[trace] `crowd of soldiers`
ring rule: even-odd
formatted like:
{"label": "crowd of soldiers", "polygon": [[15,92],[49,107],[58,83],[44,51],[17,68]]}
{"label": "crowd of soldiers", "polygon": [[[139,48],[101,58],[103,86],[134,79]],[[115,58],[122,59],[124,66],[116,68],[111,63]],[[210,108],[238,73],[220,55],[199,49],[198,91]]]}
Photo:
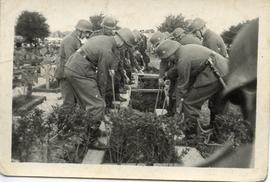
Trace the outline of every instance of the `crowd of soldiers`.
{"label": "crowd of soldiers", "polygon": [[[94,32],[91,22],[84,20],[80,20],[77,24],[75,30],[64,38],[60,47],[60,61],[55,75],[59,79],[62,92],[63,102],[63,108],[69,108],[77,104],[89,111],[93,113],[97,120],[104,121],[104,117],[107,111],[106,108],[112,108],[115,100],[122,101],[126,100],[120,96],[121,90],[125,88],[125,84],[132,84],[132,71],[143,71],[150,61],[149,57],[146,52],[149,41],[152,52],[161,59],[160,66],[159,81],[160,87],[169,80],[170,85],[169,96],[169,104],[167,108],[167,116],[172,116],[178,113],[184,117],[186,122],[192,122],[196,125],[188,131],[187,137],[197,131],[198,118],[200,114],[202,105],[208,101],[208,105],[211,112],[210,123],[207,129],[214,127],[213,123],[216,115],[222,111],[225,104],[223,103],[224,91],[232,90],[230,84],[235,84],[231,79],[230,72],[238,66],[229,59],[235,55],[229,56],[222,38],[219,35],[208,29],[205,21],[199,18],[194,19],[190,24],[187,32],[180,27],[176,28],[171,34],[157,31],[148,39],[144,34],[137,30],[132,31],[127,28],[121,28],[116,31],[116,20],[111,17],[104,17],[102,24],[102,29]],[[240,55],[236,62],[252,56],[250,52],[238,52],[238,49],[244,49],[242,44],[232,49],[232,54]],[[256,30],[251,32],[243,33],[247,39],[257,35]],[[249,24],[256,24],[258,20],[254,20]],[[254,56],[252,60],[256,65],[257,61]],[[252,44],[257,45],[256,40],[252,40]],[[243,85],[243,83],[238,83],[236,78],[236,84]],[[245,46],[249,46],[250,42]],[[97,147],[101,145],[97,143]]]}

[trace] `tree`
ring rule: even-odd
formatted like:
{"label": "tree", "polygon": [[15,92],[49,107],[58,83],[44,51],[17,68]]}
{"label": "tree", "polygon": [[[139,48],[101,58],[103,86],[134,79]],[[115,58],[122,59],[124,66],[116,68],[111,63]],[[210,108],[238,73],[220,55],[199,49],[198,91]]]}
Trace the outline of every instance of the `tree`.
{"label": "tree", "polygon": [[244,21],[246,22],[241,22],[236,25],[231,26],[228,30],[222,32],[221,36],[223,39],[225,43],[225,45],[226,43],[229,48],[230,46],[231,45],[234,38],[242,27],[250,21]]}
{"label": "tree", "polygon": [[49,36],[50,32],[49,30],[49,26],[46,22],[46,18],[41,14],[37,12],[35,12],[23,11],[18,18],[17,21],[15,28],[15,34],[18,35],[23,36],[26,42],[36,44],[40,38],[42,41],[44,38]]}
{"label": "tree", "polygon": [[170,33],[174,31],[174,29],[178,28],[179,27],[184,28],[182,29],[187,30],[187,28],[188,22],[187,22],[182,14],[178,14],[180,15],[172,15],[166,16],[165,20],[161,24],[159,27],[157,27],[159,31],[164,32],[168,31]]}
{"label": "tree", "polygon": [[102,21],[104,17],[104,14],[100,13],[100,14],[92,16],[90,16],[90,21],[91,21],[93,25],[93,29],[94,31],[98,30],[102,28],[101,25]]}

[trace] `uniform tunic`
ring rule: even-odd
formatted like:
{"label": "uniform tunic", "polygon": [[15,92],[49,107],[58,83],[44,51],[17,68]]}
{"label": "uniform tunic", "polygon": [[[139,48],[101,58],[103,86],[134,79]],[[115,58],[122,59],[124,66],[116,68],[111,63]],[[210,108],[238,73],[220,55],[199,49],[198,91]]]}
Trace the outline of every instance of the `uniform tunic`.
{"label": "uniform tunic", "polygon": [[227,52],[225,44],[222,38],[218,35],[212,31],[208,29],[203,36],[203,44],[202,42],[203,46],[204,46],[212,50],[213,50],[221,55],[225,57],[227,57]]}
{"label": "uniform tunic", "polygon": [[67,82],[65,78],[64,70],[64,66],[67,61],[72,54],[81,47],[81,42],[77,36],[76,37],[75,31],[65,37],[62,41],[60,46],[59,57],[59,63],[56,70],[55,75],[56,78],[59,79],[62,96],[63,100],[63,104],[62,107],[64,108],[68,108],[74,106],[75,102],[75,98],[73,97],[73,93],[71,88],[69,88],[69,84]]}
{"label": "uniform tunic", "polygon": [[183,45],[192,44],[202,45],[202,43],[200,39],[191,34],[187,34],[183,35],[180,39],[181,40],[175,40],[177,41],[181,44]]}
{"label": "uniform tunic", "polygon": [[220,55],[207,48],[198,45],[190,44],[188,45],[182,46],[176,51],[177,59],[176,68],[171,72],[177,72],[176,94],[177,102],[178,107],[180,103],[180,99],[184,99],[182,103],[182,107],[185,117],[195,119],[199,116],[200,110],[203,103],[207,100],[213,96],[222,89],[221,85],[209,67],[207,68],[205,64],[211,53],[215,55],[215,59],[214,64],[219,71],[222,77],[226,75],[228,71],[228,60]]}
{"label": "uniform tunic", "polygon": [[115,70],[116,67],[115,60],[117,60],[115,53],[117,50],[116,43],[113,37],[109,36],[97,36],[90,39],[82,46],[80,50],[84,52],[87,57],[87,59],[77,52],[69,59],[65,66],[66,66],[67,78],[69,82],[73,89],[73,93],[78,97],[81,104],[87,109],[91,111],[98,116],[102,116],[104,112],[105,105],[104,100],[107,87],[110,81],[109,77],[110,78],[108,70],[111,69]]}

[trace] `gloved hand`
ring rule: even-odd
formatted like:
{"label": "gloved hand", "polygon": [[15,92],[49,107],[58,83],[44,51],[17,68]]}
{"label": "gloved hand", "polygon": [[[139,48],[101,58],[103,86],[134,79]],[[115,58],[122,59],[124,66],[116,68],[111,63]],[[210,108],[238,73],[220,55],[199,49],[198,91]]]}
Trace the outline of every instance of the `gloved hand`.
{"label": "gloved hand", "polygon": [[109,70],[109,73],[111,77],[114,77],[115,75],[115,70]]}

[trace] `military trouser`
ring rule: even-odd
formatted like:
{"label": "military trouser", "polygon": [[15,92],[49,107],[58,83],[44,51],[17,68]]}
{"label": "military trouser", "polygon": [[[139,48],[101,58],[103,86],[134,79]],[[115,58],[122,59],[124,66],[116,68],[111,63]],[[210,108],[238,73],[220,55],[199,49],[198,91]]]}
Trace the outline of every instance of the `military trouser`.
{"label": "military trouser", "polygon": [[[186,123],[187,122],[192,122],[194,125],[194,127],[190,128],[190,132],[197,132],[197,120],[199,117],[201,110],[201,108],[206,100],[215,98],[218,93],[222,90],[222,88],[221,84],[217,81],[216,82],[200,87],[196,88],[192,87],[191,88],[185,96],[183,101],[181,102],[179,97],[178,95],[177,102],[177,107],[179,107],[181,103],[182,105],[182,111],[184,114]],[[214,111],[216,115],[218,110],[216,107]]]}
{"label": "military trouser", "polygon": [[65,109],[69,109],[73,107],[74,107],[74,106],[76,102],[76,100],[74,96],[72,87],[70,85],[66,79],[67,78],[62,78],[64,79],[59,80],[60,84],[60,87],[63,100],[62,108]]}
{"label": "military trouser", "polygon": [[73,94],[77,99],[78,97],[78,101],[82,107],[89,111],[94,115],[96,119],[98,119],[102,120],[104,116],[105,103],[103,99],[100,94],[97,84],[96,79],[88,77],[83,76],[67,68],[66,67],[65,72],[66,76],[68,85],[68,87],[72,88]]}

